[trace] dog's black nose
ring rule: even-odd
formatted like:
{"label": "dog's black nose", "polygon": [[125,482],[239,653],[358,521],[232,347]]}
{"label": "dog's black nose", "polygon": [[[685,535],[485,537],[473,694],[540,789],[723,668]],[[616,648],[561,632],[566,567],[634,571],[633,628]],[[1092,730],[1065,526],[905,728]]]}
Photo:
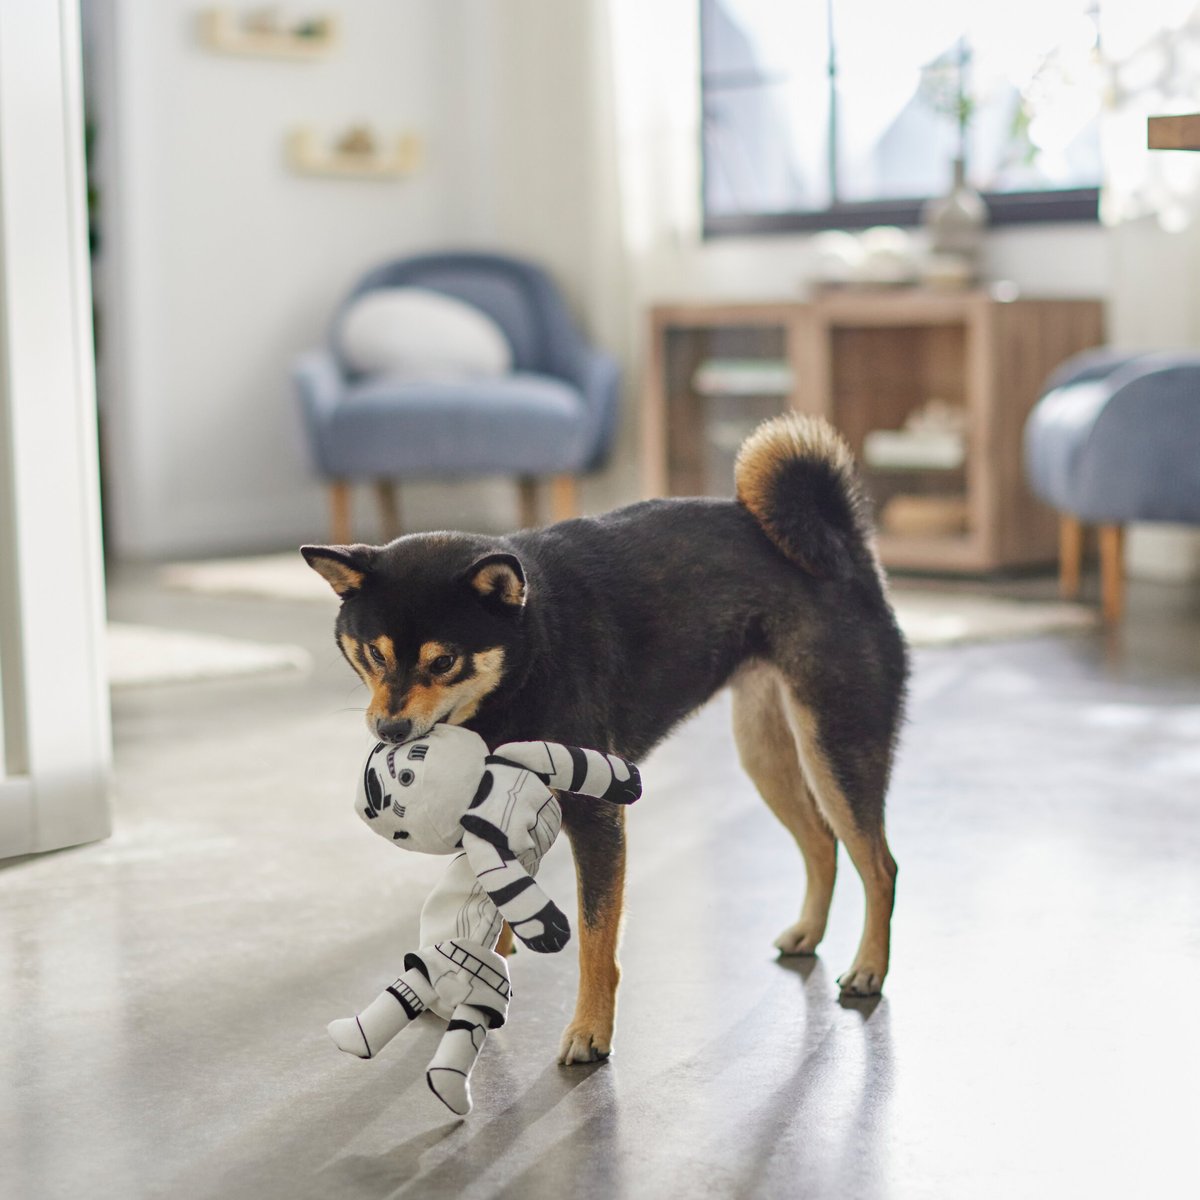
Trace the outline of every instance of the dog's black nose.
{"label": "dog's black nose", "polygon": [[390,718],[377,723],[377,734],[379,738],[387,742],[400,743],[406,740],[411,733],[413,725],[412,720],[401,718]]}

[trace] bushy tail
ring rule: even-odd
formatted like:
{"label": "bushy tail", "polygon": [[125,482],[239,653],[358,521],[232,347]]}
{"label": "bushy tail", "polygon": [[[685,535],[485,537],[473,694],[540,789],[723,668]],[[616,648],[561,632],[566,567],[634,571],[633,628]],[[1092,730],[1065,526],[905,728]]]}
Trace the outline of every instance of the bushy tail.
{"label": "bushy tail", "polygon": [[825,578],[846,578],[863,568],[877,570],[869,505],[857,475],[852,453],[841,435],[823,418],[790,414],[765,421],[741,446],[735,468],[737,496],[784,555],[812,575]]}

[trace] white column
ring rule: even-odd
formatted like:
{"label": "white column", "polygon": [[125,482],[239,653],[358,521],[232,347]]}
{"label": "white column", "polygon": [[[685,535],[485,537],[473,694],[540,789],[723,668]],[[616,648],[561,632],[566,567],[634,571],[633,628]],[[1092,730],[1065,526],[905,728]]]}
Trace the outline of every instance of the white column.
{"label": "white column", "polygon": [[111,743],[104,644],[104,608],[86,205],[78,4],[70,0],[0,0],[0,648],[4,749],[0,794],[0,856],[52,849],[107,836]]}

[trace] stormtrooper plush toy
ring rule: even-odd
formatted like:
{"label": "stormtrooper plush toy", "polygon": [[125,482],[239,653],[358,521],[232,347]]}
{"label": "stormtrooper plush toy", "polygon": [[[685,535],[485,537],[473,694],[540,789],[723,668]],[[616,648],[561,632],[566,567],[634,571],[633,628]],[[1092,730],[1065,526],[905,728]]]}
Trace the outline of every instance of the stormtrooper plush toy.
{"label": "stormtrooper plush toy", "polygon": [[457,1115],[471,1110],[469,1077],[489,1029],[504,1025],[511,996],[506,961],[494,949],[504,920],[531,950],[559,952],[570,938],[569,921],[532,878],[561,827],[561,808],[551,788],[622,804],[632,803],[642,794],[638,768],[618,757],[550,742],[509,743],[490,753],[482,737],[461,727],[442,724],[421,738],[402,744],[378,743],[368,756],[358,787],[357,812],[372,830],[401,849],[455,857],[425,903],[420,916],[420,948],[404,957],[405,972],[357,1016],[333,1021],[327,1030],[340,1050],[370,1059],[426,1008],[449,1022],[426,1075],[430,1089]]}

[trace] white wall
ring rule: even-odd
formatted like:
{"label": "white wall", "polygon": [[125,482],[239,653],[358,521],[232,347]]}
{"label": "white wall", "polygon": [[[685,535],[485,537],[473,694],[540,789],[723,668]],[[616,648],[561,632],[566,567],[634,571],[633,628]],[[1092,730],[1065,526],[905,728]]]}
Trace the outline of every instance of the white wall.
{"label": "white wall", "polygon": [[560,285],[571,311],[594,340],[617,353],[626,366],[617,448],[607,469],[583,482],[584,509],[598,512],[641,497],[637,466],[635,405],[638,392],[631,341],[636,315],[621,233],[615,137],[611,111],[612,80],[605,0],[575,0],[555,4],[542,0],[468,0],[471,14],[465,30],[477,58],[488,63],[486,89],[466,81],[477,101],[475,134],[487,149],[474,155],[465,187],[485,199],[470,235],[539,261]]}
{"label": "white wall", "polygon": [[[480,65],[463,28],[463,9],[416,0],[339,0],[343,44],[326,60],[314,63],[240,59],[210,54],[195,37],[196,4],[184,0],[107,0],[91,5],[97,71],[104,243],[99,274],[102,309],[102,372],[108,453],[109,523],[118,553],[136,557],[271,546],[324,535],[325,497],[309,472],[286,367],[297,351],[322,339],[330,308],[358,274],[388,256],[441,247],[478,222],[477,197],[459,187],[457,177],[478,142],[471,135],[475,102],[460,85],[462,74]],[[428,165],[413,178],[392,184],[310,179],[291,174],[283,164],[283,134],[297,122],[332,131],[366,118],[384,133],[411,128],[428,139]]]}

